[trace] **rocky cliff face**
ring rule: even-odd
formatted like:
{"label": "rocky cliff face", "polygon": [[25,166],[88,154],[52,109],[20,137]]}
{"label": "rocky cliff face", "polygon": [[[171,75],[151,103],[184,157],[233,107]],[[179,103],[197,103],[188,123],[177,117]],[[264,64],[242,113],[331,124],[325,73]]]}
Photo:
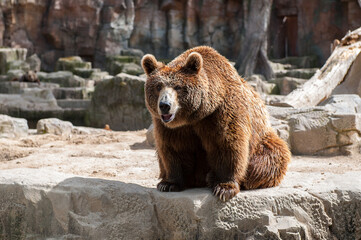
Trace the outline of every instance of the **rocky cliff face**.
{"label": "rocky cliff face", "polygon": [[[171,0],[78,0],[41,0],[37,1],[27,0],[12,1],[4,0],[0,2],[0,45],[16,47],[21,46],[29,49],[29,54],[37,53],[42,58],[44,70],[51,70],[57,58],[62,56],[79,55],[87,60],[94,61],[96,66],[102,65],[105,55],[119,54],[122,48],[139,48],[148,53],[152,53],[162,58],[173,58],[187,48],[203,44],[212,46],[229,58],[234,59],[238,56],[243,41],[242,36],[244,29],[244,20],[249,13],[244,6],[243,1],[231,0],[202,0],[183,0],[179,1]],[[287,0],[275,1],[271,27],[270,36],[275,36],[283,16],[297,16],[296,25],[296,49],[303,55],[315,54],[325,60],[329,54],[329,46],[333,39],[344,35],[346,31],[353,28],[360,23],[361,9],[357,4],[356,0],[348,1],[333,1],[329,3],[321,0],[312,2],[301,0],[289,5]],[[280,39],[271,38],[272,52],[275,56],[281,56],[283,43]]]}
{"label": "rocky cliff face", "polygon": [[42,0],[38,1],[24,0],[15,2],[8,0],[0,2],[0,45],[15,47],[19,46],[28,48],[29,54],[36,53],[40,55],[46,70],[52,69],[56,60],[62,56],[79,55],[88,60],[99,62],[103,62],[106,55],[119,54],[120,50],[128,47],[128,41],[133,30],[135,13],[134,8],[134,4],[132,0],[113,1],[111,0],[94,0],[90,1],[84,0],[77,1],[73,0]]}
{"label": "rocky cliff face", "polygon": [[159,56],[168,57],[174,57],[186,49],[195,46],[203,44],[212,46],[219,50],[222,54],[232,58],[236,58],[240,48],[240,37],[243,18],[242,1],[237,1],[233,0],[229,1],[218,0],[214,1],[209,0],[201,1],[165,1],[159,0],[155,1],[145,0],[137,1],[135,8],[135,13],[134,30],[130,39],[130,46],[140,48],[146,52],[152,52]]}

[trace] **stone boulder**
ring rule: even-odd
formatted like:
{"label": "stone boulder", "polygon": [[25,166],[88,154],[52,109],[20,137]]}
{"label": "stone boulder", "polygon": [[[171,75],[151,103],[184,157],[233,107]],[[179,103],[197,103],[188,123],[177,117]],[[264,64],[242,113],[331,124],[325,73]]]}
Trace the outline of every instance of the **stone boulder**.
{"label": "stone boulder", "polygon": [[326,110],[336,113],[340,114],[341,113],[361,113],[361,99],[358,95],[352,94],[340,94],[336,95],[333,95],[329,98],[319,104],[319,106],[324,106]]}
{"label": "stone boulder", "polygon": [[93,73],[97,73],[101,71],[99,68],[93,68],[89,69],[85,68],[74,68],[74,70],[72,71],[74,74],[83,78],[91,78],[91,76]]}
{"label": "stone boulder", "polygon": [[110,73],[103,71],[99,71],[101,72],[93,72],[89,78],[96,81],[97,82],[99,82],[106,79],[110,79],[114,77],[111,75],[108,74]]}
{"label": "stone boulder", "polygon": [[121,72],[124,73],[132,75],[138,75],[136,76],[143,74],[144,72],[141,66],[137,64],[133,63],[126,63],[122,65],[122,67]]}
{"label": "stone boulder", "polygon": [[[361,98],[357,95],[335,95],[323,102],[321,106],[299,109],[290,108],[268,107],[270,113],[274,118],[282,121],[289,126],[289,141],[292,153],[302,155],[344,155],[359,154],[361,151]],[[287,132],[287,128],[283,128],[283,133]]]}
{"label": "stone boulder", "polygon": [[0,94],[0,114],[4,114],[16,117],[24,118],[28,120],[28,125],[32,128],[34,128],[38,120],[44,118],[55,117],[60,118],[65,117],[68,119],[73,119],[75,114],[74,113],[65,115],[66,112],[58,106],[51,89],[29,88],[23,90],[23,94]]}
{"label": "stone boulder", "polygon": [[10,70],[21,70],[25,72],[29,71],[30,70],[30,66],[26,61],[18,60],[13,60],[15,61],[11,61],[7,63],[7,69]]}
{"label": "stone boulder", "polygon": [[36,127],[38,135],[39,134],[44,134],[48,133],[58,135],[69,135],[71,134],[73,129],[73,125],[71,122],[65,121],[55,118],[46,118],[48,119],[43,119],[39,120]]}
{"label": "stone boulder", "polygon": [[75,69],[79,68],[82,69],[91,69],[91,62],[86,62],[81,59],[81,57],[77,56],[73,56],[69,57],[59,58],[56,64],[56,71],[69,71],[74,73]]}
{"label": "stone boulder", "polygon": [[144,92],[145,80],[146,79],[122,73],[111,79],[101,81],[96,86],[91,102],[89,113],[89,122],[91,126],[102,128],[107,124],[114,130],[135,130],[147,128],[151,122],[151,118],[145,105]]}
{"label": "stone boulder", "polygon": [[316,154],[325,155],[329,155],[338,154],[340,146],[338,145],[337,138],[338,133],[332,126],[329,112],[325,111],[318,111],[308,111],[295,114],[289,117],[288,120],[290,127],[290,141],[292,153],[297,154],[302,154],[311,155]]}
{"label": "stone boulder", "polygon": [[5,80],[10,81],[17,79],[20,79],[25,73],[24,71],[20,69],[15,69],[17,70],[9,70],[6,75],[7,77],[8,78]]}
{"label": "stone boulder", "polygon": [[5,115],[0,114],[0,138],[14,138],[23,137],[28,135],[28,126],[27,121],[26,119],[16,118]]}
{"label": "stone boulder", "polygon": [[30,70],[39,72],[41,69],[41,61],[37,54],[34,54],[32,55],[26,59],[26,61],[29,65],[30,66]]}
{"label": "stone boulder", "polygon": [[51,89],[28,88],[23,90],[25,91],[21,94],[0,94],[0,112],[4,114],[8,114],[8,113],[21,110],[32,111],[51,110],[55,110],[60,109],[57,104],[56,100],[53,95]]}
{"label": "stone boulder", "polygon": [[137,184],[118,181],[84,177],[52,171],[48,169],[22,169],[0,170],[0,182],[2,234],[5,240],[13,236],[37,239],[43,238],[72,239],[151,239],[358,239],[361,234],[361,185],[360,172],[349,172],[342,174],[324,173],[326,174],[290,172],[280,187],[250,191],[243,191],[230,201],[225,203],[214,197],[209,189],[193,189],[175,193],[162,193],[153,188],[144,187]]}
{"label": "stone boulder", "polygon": [[8,65],[10,62],[17,61],[26,61],[27,49],[23,48],[0,48],[0,75],[2,74],[6,74],[9,69],[8,70]]}
{"label": "stone boulder", "polygon": [[139,75],[143,73],[144,73],[142,69],[139,64],[140,64],[140,58],[136,56],[130,56],[112,55],[114,56],[109,56],[107,57],[106,70],[107,71],[112,75],[116,75],[123,72],[128,74],[135,75]]}
{"label": "stone boulder", "polygon": [[245,79],[256,91],[262,95],[267,94],[276,94],[278,93],[278,89],[276,89],[276,84],[267,82],[263,76],[254,74],[250,76]]}
{"label": "stone boulder", "polygon": [[294,90],[301,86],[307,81],[306,79],[289,77],[281,77],[283,78],[278,78],[273,81],[277,86],[279,89],[279,93],[282,95],[287,95]]}

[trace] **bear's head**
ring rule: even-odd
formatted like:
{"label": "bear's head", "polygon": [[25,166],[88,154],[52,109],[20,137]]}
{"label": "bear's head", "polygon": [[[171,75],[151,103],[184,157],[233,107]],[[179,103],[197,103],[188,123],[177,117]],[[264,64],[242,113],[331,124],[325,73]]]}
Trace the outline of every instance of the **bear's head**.
{"label": "bear's head", "polygon": [[165,65],[157,61],[153,55],[148,54],[143,57],[141,63],[144,70],[147,76],[147,80],[145,86],[145,98],[147,107],[154,118],[160,119],[165,126],[171,128],[180,127],[191,123],[197,120],[197,112],[202,104],[203,99],[208,87],[206,83],[207,78],[203,70],[203,60],[201,55],[197,52],[193,52],[188,55],[184,61],[178,61],[174,64]]}

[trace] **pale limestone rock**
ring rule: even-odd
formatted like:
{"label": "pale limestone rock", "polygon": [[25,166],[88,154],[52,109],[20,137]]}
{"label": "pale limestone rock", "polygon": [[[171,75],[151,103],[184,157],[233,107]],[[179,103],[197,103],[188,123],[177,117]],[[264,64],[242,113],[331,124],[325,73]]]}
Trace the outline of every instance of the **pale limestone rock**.
{"label": "pale limestone rock", "polygon": [[23,237],[44,238],[104,239],[142,239],[336,239],[357,239],[361,233],[361,220],[360,216],[361,202],[361,172],[348,172],[344,174],[290,173],[280,187],[250,191],[242,191],[236,197],[225,203],[214,197],[209,189],[193,189],[175,193],[162,193],[153,188],[147,188],[136,184],[92,178],[88,178],[41,169],[13,169],[0,171],[1,216],[5,216],[3,233],[16,232]]}
{"label": "pale limestone rock", "polygon": [[26,61],[29,65],[31,70],[39,72],[41,69],[41,61],[37,54],[34,54],[32,55],[26,59]]}
{"label": "pale limestone rock", "polygon": [[147,128],[151,122],[151,117],[145,105],[144,92],[145,79],[140,77],[139,77],[122,73],[111,79],[101,81],[96,86],[91,102],[89,110],[89,118],[91,126],[102,128],[107,124],[114,130],[137,130]]}
{"label": "pale limestone rock", "polygon": [[71,134],[73,130],[73,126],[71,122],[65,121],[55,118],[49,118],[45,119],[42,119],[38,121],[37,126],[37,133],[39,134],[43,134],[48,133],[58,135],[69,135]]}
{"label": "pale limestone rock", "polygon": [[5,115],[0,114],[0,137],[3,138],[14,138],[23,137],[28,135],[28,126],[27,121],[26,119],[16,118]]}
{"label": "pale limestone rock", "polygon": [[289,126],[289,141],[291,150],[293,154],[320,155],[346,155],[359,154],[361,151],[361,98],[357,95],[333,95],[320,106],[316,107],[299,109],[272,107],[268,107],[271,116],[286,122]]}

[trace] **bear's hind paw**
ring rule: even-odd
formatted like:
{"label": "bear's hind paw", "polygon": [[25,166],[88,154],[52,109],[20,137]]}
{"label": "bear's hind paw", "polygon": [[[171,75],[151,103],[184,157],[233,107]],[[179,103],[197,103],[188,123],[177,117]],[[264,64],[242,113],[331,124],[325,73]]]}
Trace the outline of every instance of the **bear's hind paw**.
{"label": "bear's hind paw", "polygon": [[213,194],[218,197],[220,198],[220,200],[224,201],[224,202],[229,200],[235,196],[240,190],[239,185],[237,182],[235,182],[231,181],[233,182],[220,183],[215,186],[213,190]]}
{"label": "bear's hind paw", "polygon": [[157,188],[159,191],[164,192],[177,192],[182,190],[182,189],[179,185],[163,181],[162,181],[158,183]]}

